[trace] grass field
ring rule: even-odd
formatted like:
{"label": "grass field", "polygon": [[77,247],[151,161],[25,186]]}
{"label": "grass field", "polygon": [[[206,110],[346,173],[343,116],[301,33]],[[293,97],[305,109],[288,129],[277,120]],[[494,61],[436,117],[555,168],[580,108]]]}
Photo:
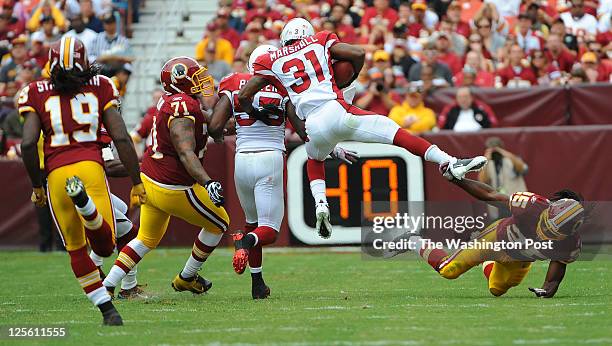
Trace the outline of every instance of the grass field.
{"label": "grass field", "polygon": [[422,262],[410,260],[363,260],[359,253],[344,253],[322,250],[318,252],[269,252],[264,259],[265,278],[272,289],[272,298],[262,301],[253,301],[250,296],[250,276],[238,276],[231,270],[231,252],[222,249],[209,259],[203,274],[214,282],[211,293],[201,296],[173,292],[169,282],[183,265],[189,249],[158,249],[147,256],[140,267],[139,279],[153,297],[145,301],[120,301],[116,304],[124,319],[124,327],[102,327],[100,315],[84,296],[72,274],[67,254],[41,254],[33,252],[0,252],[1,297],[0,308],[0,325],[36,325],[47,324],[68,326],[69,337],[60,339],[0,340],[0,344],[149,345],[226,344],[239,345],[262,344],[285,345],[529,345],[612,345],[612,266],[610,260],[582,261],[570,265],[565,283],[555,298],[547,300],[534,298],[526,287],[540,285],[546,270],[546,263],[537,263],[523,284],[499,299],[490,296],[479,268],[454,281],[444,280]]}

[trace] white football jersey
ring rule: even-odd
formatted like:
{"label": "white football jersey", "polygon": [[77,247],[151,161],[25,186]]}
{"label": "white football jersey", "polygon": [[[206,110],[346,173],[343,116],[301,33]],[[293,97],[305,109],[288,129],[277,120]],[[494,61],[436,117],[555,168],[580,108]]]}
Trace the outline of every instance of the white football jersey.
{"label": "white football jersey", "polygon": [[253,107],[257,108],[267,105],[273,105],[278,109],[278,113],[270,116],[267,124],[262,121],[250,118],[248,114],[241,109],[237,96],[241,87],[245,85],[252,75],[248,73],[233,73],[223,78],[220,83],[219,89],[219,93],[227,96],[231,103],[234,116],[236,121],[236,152],[271,149],[285,151],[285,107],[289,99],[286,93],[283,89],[277,89],[274,85],[269,85],[255,94],[253,102]]}
{"label": "white football jersey", "polygon": [[326,102],[337,99],[343,100],[343,94],[337,86],[333,77],[332,63],[329,50],[332,46],[340,41],[334,33],[323,31],[299,41],[291,45],[281,48],[276,51],[261,55],[253,65],[254,73],[267,79],[274,85],[281,85],[287,92],[291,101],[295,105],[297,115],[302,119],[306,119],[309,113]]}

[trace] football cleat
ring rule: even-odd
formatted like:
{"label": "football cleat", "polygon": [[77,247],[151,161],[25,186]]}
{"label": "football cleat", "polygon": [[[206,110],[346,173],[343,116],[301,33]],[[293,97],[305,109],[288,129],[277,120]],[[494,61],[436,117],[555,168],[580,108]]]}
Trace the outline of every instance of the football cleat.
{"label": "football cleat", "polygon": [[171,284],[173,289],[178,292],[185,291],[189,291],[195,294],[201,294],[207,292],[212,286],[212,282],[205,279],[197,274],[192,278],[187,279],[183,279],[178,273]]}
{"label": "football cleat", "polygon": [[233,256],[233,265],[234,271],[238,274],[243,274],[245,270],[248,263],[248,249],[244,248],[242,244],[242,240],[245,234],[239,232],[232,234],[235,246],[235,252]]}
{"label": "football cleat", "polygon": [[121,289],[117,296],[118,299],[132,300],[137,299],[145,299],[149,298],[142,289],[142,285],[137,285],[132,288],[128,289]]}
{"label": "football cleat", "polygon": [[75,205],[82,208],[87,204],[88,198],[84,185],[78,176],[74,176],[67,179],[65,188],[68,195],[72,200]]}
{"label": "football cleat", "polygon": [[451,180],[455,179],[460,180],[469,172],[475,172],[480,170],[484,167],[488,160],[483,156],[479,156],[469,159],[455,159],[455,160],[441,165],[440,169],[443,175],[446,179]]}
{"label": "football cleat", "polygon": [[330,217],[329,208],[327,202],[319,201],[316,205],[316,228],[320,236],[325,239],[330,238],[332,231],[332,227],[330,221]]}
{"label": "football cleat", "polygon": [[254,281],[252,288],[252,298],[255,299],[265,299],[269,297],[271,292],[269,287],[262,282],[257,284]]}
{"label": "football cleat", "polygon": [[120,315],[117,310],[113,307],[112,309],[107,312],[103,314],[103,325],[112,326],[119,326],[123,325],[122,317]]}

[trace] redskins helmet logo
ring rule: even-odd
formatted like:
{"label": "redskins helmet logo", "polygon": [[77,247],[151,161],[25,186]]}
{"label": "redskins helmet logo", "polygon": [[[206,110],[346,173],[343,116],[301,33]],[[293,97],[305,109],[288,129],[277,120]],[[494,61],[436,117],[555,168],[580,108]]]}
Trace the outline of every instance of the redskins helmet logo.
{"label": "redskins helmet logo", "polygon": [[188,70],[187,66],[181,63],[177,63],[172,67],[171,74],[171,78],[173,83],[175,83],[179,80],[184,78],[187,77],[187,70]]}

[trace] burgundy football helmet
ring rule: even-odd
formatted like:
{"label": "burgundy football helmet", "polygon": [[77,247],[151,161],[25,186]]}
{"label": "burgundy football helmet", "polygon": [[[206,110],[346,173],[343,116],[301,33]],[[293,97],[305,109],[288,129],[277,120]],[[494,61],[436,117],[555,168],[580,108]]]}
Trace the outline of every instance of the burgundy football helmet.
{"label": "burgundy football helmet", "polygon": [[56,67],[66,71],[72,70],[76,68],[78,70],[83,71],[87,69],[89,65],[86,49],[83,43],[77,37],[63,36],[60,40],[55,42],[50,45],[49,54],[49,71],[52,72]]}
{"label": "burgundy football helmet", "polygon": [[171,94],[184,93],[191,95],[200,93],[204,96],[212,96],[214,92],[214,85],[212,76],[206,74],[207,68],[201,65],[195,60],[189,57],[176,57],[167,61],[161,69],[160,80],[165,91]]}
{"label": "burgundy football helmet", "polygon": [[580,202],[572,199],[563,198],[557,201],[552,202],[550,206],[541,213],[536,231],[540,238],[547,240],[561,240],[576,233],[578,229],[582,224],[584,220],[584,208]]}

